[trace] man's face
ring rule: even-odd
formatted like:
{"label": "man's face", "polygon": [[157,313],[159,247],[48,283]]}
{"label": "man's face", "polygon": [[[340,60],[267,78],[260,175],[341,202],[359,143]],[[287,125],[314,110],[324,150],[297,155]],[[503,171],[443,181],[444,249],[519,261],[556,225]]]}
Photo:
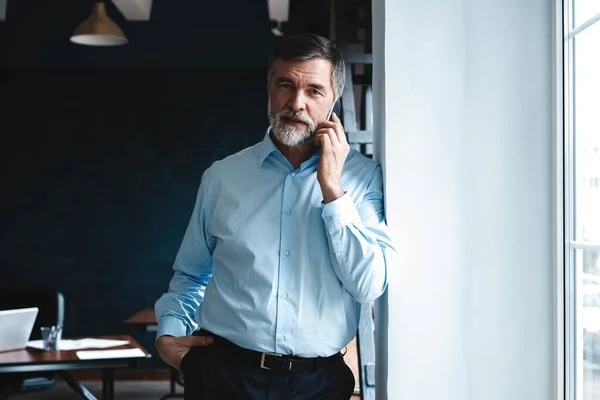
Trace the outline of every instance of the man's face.
{"label": "man's face", "polygon": [[322,59],[315,59],[306,61],[287,61],[279,60],[276,64],[269,84],[269,95],[268,114],[273,134],[278,141],[288,146],[297,146],[310,142],[314,136],[318,125],[326,119],[335,98],[332,82],[332,66],[329,61]]}

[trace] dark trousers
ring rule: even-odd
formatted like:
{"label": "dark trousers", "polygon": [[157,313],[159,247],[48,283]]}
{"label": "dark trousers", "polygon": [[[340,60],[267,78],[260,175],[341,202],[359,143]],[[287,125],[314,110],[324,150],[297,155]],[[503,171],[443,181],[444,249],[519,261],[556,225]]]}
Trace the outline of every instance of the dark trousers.
{"label": "dark trousers", "polygon": [[[184,400],[235,400],[239,399],[266,400],[349,400],[356,384],[353,374],[346,364],[341,354],[336,355],[330,362],[313,371],[295,372],[284,372],[262,369],[259,364],[250,361],[230,351],[230,345],[224,345],[221,340],[216,340],[212,345],[192,348],[184,357],[181,364],[181,371],[184,376]],[[201,330],[202,335],[211,334]]]}

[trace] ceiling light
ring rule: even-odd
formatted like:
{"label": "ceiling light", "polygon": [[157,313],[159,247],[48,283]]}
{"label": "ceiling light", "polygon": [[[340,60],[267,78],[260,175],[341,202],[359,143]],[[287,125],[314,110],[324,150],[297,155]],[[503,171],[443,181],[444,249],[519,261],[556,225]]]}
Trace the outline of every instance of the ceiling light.
{"label": "ceiling light", "polygon": [[102,1],[95,1],[93,7],[92,14],[83,22],[78,26],[70,40],[74,43],[91,46],[116,46],[128,43],[128,40],[119,26],[108,17],[106,10],[106,4]]}
{"label": "ceiling light", "polygon": [[6,16],[6,12],[8,0],[0,0],[0,21],[1,21],[5,20]]}
{"label": "ceiling light", "polygon": [[268,0],[269,17],[271,21],[277,22],[277,27],[272,28],[271,31],[274,35],[279,36],[283,36],[282,25],[283,22],[287,22],[289,18],[289,0]]}

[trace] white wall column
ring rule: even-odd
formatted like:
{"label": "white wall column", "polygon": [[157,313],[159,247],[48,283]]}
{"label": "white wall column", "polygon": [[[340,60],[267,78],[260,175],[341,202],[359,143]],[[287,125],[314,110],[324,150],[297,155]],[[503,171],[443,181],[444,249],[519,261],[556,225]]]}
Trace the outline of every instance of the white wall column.
{"label": "white wall column", "polygon": [[377,117],[375,157],[384,163],[388,222],[398,242],[402,263],[392,270],[389,290],[377,306],[378,399],[419,400],[553,400],[554,270],[553,214],[552,47],[552,3],[542,0],[419,0],[373,0],[374,51],[374,109]]}

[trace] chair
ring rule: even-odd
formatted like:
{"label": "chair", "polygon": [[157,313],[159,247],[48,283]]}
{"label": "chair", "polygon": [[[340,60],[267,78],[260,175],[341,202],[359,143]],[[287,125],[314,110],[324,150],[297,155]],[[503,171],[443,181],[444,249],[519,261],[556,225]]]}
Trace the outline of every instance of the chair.
{"label": "chair", "polygon": [[[64,298],[61,292],[51,290],[31,288],[20,288],[13,287],[9,288],[0,288],[0,310],[34,307],[38,307],[39,311],[29,340],[34,340],[41,339],[40,327],[44,326],[59,325],[63,326],[64,318]],[[0,400],[6,399],[12,395],[35,391],[40,391],[54,386],[57,380],[57,373],[44,371],[31,373],[13,373],[0,375]]]}

